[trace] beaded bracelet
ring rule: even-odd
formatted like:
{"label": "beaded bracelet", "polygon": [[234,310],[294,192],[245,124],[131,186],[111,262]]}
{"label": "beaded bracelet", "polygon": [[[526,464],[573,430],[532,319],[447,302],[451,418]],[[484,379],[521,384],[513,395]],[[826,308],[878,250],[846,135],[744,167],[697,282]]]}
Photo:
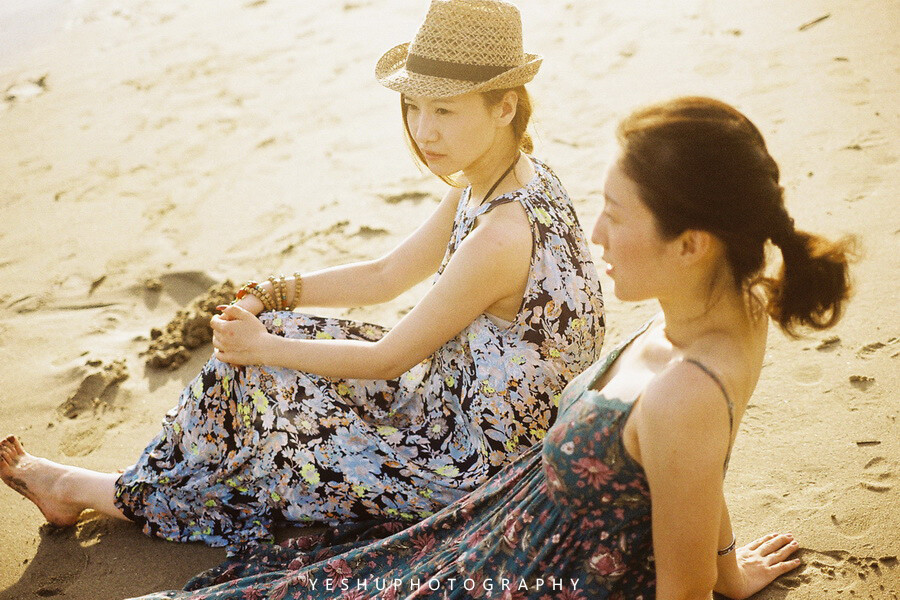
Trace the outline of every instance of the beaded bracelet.
{"label": "beaded bracelet", "polygon": [[268,277],[268,279],[272,284],[274,299],[275,297],[275,305],[274,310],[283,310],[285,307],[284,291],[283,289],[284,279],[283,275],[277,278],[273,275]]}
{"label": "beaded bracelet", "polygon": [[237,292],[236,299],[239,300],[248,294],[255,296],[261,301],[265,310],[272,311],[276,309],[276,305],[270,294],[266,290],[262,288],[258,282],[254,281],[249,281]]}
{"label": "beaded bracelet", "polygon": [[292,309],[298,305],[302,288],[302,274],[298,271],[293,274],[294,282],[294,286],[293,295],[290,304],[290,308]]}
{"label": "beaded bracelet", "polygon": [[291,307],[288,306],[287,289],[287,284],[285,276],[282,274],[280,274],[278,279],[279,285],[280,305],[280,310],[287,310]]}
{"label": "beaded bracelet", "polygon": [[292,297],[289,302],[287,278],[282,274],[277,277],[273,275],[267,277],[272,286],[271,294],[255,281],[249,281],[239,289],[236,295],[235,302],[249,294],[255,296],[262,302],[264,310],[271,311],[291,310],[297,304],[302,286],[302,277],[300,271],[294,273],[294,285]]}

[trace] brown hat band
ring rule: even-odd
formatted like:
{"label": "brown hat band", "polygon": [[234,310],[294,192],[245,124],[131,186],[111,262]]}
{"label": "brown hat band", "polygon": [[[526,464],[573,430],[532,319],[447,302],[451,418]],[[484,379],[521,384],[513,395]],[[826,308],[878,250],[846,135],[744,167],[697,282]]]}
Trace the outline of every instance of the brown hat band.
{"label": "brown hat band", "polygon": [[406,59],[406,70],[418,74],[441,78],[477,82],[487,81],[509,70],[514,67],[465,64],[432,59],[409,53]]}

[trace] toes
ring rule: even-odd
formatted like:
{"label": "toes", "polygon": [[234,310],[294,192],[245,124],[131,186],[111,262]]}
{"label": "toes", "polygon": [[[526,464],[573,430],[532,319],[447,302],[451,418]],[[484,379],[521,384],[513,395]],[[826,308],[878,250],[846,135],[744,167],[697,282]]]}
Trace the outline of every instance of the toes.
{"label": "toes", "polygon": [[[0,443],[0,464],[5,467],[11,468],[15,466],[21,453],[19,453],[13,443],[8,438]],[[10,437],[14,439],[12,435]]]}
{"label": "toes", "polygon": [[21,455],[25,454],[24,449],[18,437],[13,435],[12,438],[12,443],[14,448],[17,453]]}

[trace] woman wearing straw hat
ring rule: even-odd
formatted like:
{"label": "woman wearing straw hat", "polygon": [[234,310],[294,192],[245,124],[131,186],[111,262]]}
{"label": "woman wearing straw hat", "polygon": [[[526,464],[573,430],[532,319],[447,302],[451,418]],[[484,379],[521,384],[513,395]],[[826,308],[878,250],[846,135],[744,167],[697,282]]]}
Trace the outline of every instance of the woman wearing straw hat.
{"label": "woman wearing straw hat", "polygon": [[[769,534],[738,548],[723,495],[723,479],[737,430],[762,369],[770,320],[791,335],[803,326],[823,330],[837,323],[849,294],[848,269],[852,239],[833,242],[796,228],[786,209],[778,170],[758,129],[739,111],[712,98],[680,98],[636,111],[619,125],[620,154],[610,167],[604,188],[605,206],[596,223],[592,240],[602,246],[617,298],[627,301],[657,300],[662,311],[567,386],[560,401],[560,416],[545,438],[472,493],[437,514],[389,538],[367,544],[332,545],[336,538],[303,536],[279,546],[257,547],[190,581],[185,592],[152,593],[147,599],[235,600],[248,598],[472,600],[478,598],[600,600],[712,600],[713,590],[732,598],[747,598],[798,565],[798,541],[790,534]],[[783,265],[774,277],[765,277],[768,240],[781,251]]]}
{"label": "woman wearing straw hat", "polygon": [[[381,259],[244,285],[236,301],[213,319],[215,355],[164,419],[163,429],[135,464],[119,476],[71,468],[29,456],[14,436],[0,443],[0,473],[6,482],[38,505],[52,524],[71,525],[86,507],[141,524],[145,532],[171,540],[235,546],[270,539],[273,522],[338,523],[383,520],[413,522],[426,517],[470,491],[543,436],[554,421],[558,396],[568,381],[596,358],[604,333],[603,308],[596,271],[569,198],[550,168],[529,156],[529,97],[523,86],[537,73],[541,58],[523,52],[519,12],[512,4],[496,0],[435,0],[413,42],[392,48],[376,65],[377,80],[401,94],[404,126],[417,157],[442,179],[461,173],[466,186],[451,188],[431,218],[396,249]],[[376,325],[293,313],[295,306],[355,306],[387,301],[437,271],[437,278],[427,294],[390,332]]]}

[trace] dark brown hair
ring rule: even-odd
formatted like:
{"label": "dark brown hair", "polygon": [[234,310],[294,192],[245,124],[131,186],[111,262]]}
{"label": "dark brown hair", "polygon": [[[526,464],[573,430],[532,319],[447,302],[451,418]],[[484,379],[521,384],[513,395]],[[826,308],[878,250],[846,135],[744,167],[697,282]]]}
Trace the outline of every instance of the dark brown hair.
{"label": "dark brown hair", "polygon": [[[799,325],[823,330],[837,323],[850,290],[848,263],[854,253],[855,238],[847,236],[834,243],[813,233],[797,230],[785,207],[777,164],[769,154],[762,135],[749,119],[732,107],[713,98],[685,97],[639,109],[621,122],[616,133],[622,149],[621,168],[638,187],[641,198],[653,214],[660,234],[669,240],[689,229],[708,231],[722,240],[734,280],[747,291],[759,284],[767,293],[767,313],[791,336]],[[766,240],[780,248],[784,261],[776,277],[764,276]]]}
{"label": "dark brown hair", "polygon": [[[522,85],[514,88],[493,90],[480,93],[488,107],[494,106],[501,101],[507,92],[512,91],[518,96],[516,112],[511,122],[515,139],[519,149],[526,153],[531,153],[533,149],[533,141],[527,130],[531,117],[533,108],[531,99],[526,87]],[[420,149],[414,140],[409,128],[407,118],[408,106],[402,93],[400,98],[402,119],[407,142],[418,164],[427,168],[426,160]],[[449,176],[439,176],[446,183],[453,186],[460,185]]]}

